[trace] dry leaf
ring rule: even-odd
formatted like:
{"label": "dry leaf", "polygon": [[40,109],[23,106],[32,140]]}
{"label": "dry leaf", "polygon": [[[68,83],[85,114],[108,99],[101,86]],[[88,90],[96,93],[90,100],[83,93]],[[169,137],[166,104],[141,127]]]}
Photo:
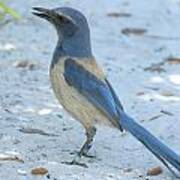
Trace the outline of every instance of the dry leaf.
{"label": "dry leaf", "polygon": [[37,134],[47,136],[58,136],[58,135],[45,132],[45,131],[39,129],[26,127],[21,127],[23,128],[19,129],[20,132],[30,134]]}
{"label": "dry leaf", "polygon": [[161,174],[163,172],[162,168],[158,166],[159,167],[155,167],[148,170],[147,175],[150,176],[155,176]]}
{"label": "dry leaf", "polygon": [[27,68],[25,69],[33,70],[35,68],[35,64],[32,63],[26,60],[22,60],[20,61],[16,61],[13,65],[14,67],[19,68],[25,68],[23,69]]}
{"label": "dry leaf", "polygon": [[128,36],[132,34],[133,35],[139,36],[144,35],[147,31],[147,29],[139,28],[124,28],[123,30],[122,28],[122,32],[121,30],[122,34],[124,34]]}
{"label": "dry leaf", "polygon": [[160,112],[167,115],[171,116],[175,115],[174,114],[170,112],[165,110],[161,110]]}
{"label": "dry leaf", "polygon": [[132,168],[128,168],[123,170],[125,173],[129,173],[133,171],[133,169]]}
{"label": "dry leaf", "polygon": [[157,72],[161,73],[159,72],[165,72],[165,70],[162,66],[164,65],[164,62],[159,62],[161,63],[153,64],[151,66],[144,68],[144,71]]}
{"label": "dry leaf", "polygon": [[3,153],[5,154],[0,154],[0,161],[10,161],[23,162],[21,163],[25,162],[19,157],[17,155],[8,153]]}
{"label": "dry leaf", "polygon": [[36,175],[44,175],[48,173],[48,169],[41,167],[36,167],[38,168],[34,168],[31,170],[31,174]]}
{"label": "dry leaf", "polygon": [[116,17],[114,18],[121,17],[129,17],[133,16],[129,13],[123,13],[115,12],[111,12],[106,15],[109,17]]}
{"label": "dry leaf", "polygon": [[152,117],[148,120],[151,121],[157,119],[163,115],[156,115]]}
{"label": "dry leaf", "polygon": [[135,94],[138,96],[146,95],[145,94],[145,92],[139,92]]}
{"label": "dry leaf", "polygon": [[161,67],[154,66],[150,67],[144,68],[145,71],[156,72],[160,72],[158,73],[162,72],[165,72],[165,69]]}
{"label": "dry leaf", "polygon": [[168,91],[164,91],[160,93],[162,94],[160,95],[168,97],[174,96],[174,94],[172,92]]}
{"label": "dry leaf", "polygon": [[169,57],[166,59],[166,63],[167,62],[171,65],[173,65],[180,64],[180,57]]}

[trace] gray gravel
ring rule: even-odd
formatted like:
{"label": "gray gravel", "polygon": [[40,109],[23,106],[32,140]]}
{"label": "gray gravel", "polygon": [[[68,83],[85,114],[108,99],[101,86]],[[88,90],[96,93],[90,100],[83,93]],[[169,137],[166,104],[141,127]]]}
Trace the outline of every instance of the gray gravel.
{"label": "gray gravel", "polygon": [[[20,180],[49,179],[45,176],[31,176],[31,169],[40,166],[48,169],[51,180],[62,180],[66,179],[79,180],[83,179],[90,180],[94,179],[101,180],[130,180],[134,179],[165,180],[173,179],[171,173],[150,153],[128,133],[122,134],[116,130],[105,127],[100,127],[91,153],[97,156],[93,159],[81,159],[89,168],[64,165],[61,161],[69,161],[74,157],[73,153],[79,149],[85,138],[83,128],[67,114],[57,102],[53,94],[49,81],[48,68],[57,39],[56,32],[48,23],[32,16],[31,11],[32,6],[54,7],[61,6],[69,6],[80,9],[86,16],[90,24],[93,50],[96,57],[107,73],[108,77],[121,100],[127,112],[149,130],[176,151],[180,153],[180,119],[180,61],[176,59],[170,62],[166,59],[170,57],[180,58],[180,0],[160,0],[144,1],[119,0],[111,1],[107,0],[61,1],[46,0],[42,1],[34,0],[15,0],[8,3],[22,14],[22,18],[19,22],[11,21],[4,25],[0,25],[0,124],[0,180]],[[146,176],[147,170],[160,165],[163,169],[162,175],[151,177]],[[12,160],[2,161],[4,155],[10,156]],[[24,161],[24,163],[17,161],[17,158]],[[17,157],[15,162],[12,157]]]}

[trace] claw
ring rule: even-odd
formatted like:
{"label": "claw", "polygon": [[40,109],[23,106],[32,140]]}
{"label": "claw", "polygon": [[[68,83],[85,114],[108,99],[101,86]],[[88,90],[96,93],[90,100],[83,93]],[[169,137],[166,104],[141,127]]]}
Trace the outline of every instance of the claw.
{"label": "claw", "polygon": [[81,163],[74,160],[70,162],[61,162],[62,164],[73,165],[82,166],[80,167],[88,168],[88,167],[85,163]]}
{"label": "claw", "polygon": [[96,158],[96,156],[94,155],[90,155],[86,153],[85,153],[81,155],[85,156],[83,157],[90,158]]}

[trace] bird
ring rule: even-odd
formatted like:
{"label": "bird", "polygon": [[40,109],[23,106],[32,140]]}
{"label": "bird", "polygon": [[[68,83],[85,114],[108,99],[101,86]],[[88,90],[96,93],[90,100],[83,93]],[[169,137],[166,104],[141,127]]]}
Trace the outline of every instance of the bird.
{"label": "bird", "polygon": [[92,146],[93,140],[97,130],[97,125],[103,124],[120,130],[121,131],[128,131],[161,161],[173,174],[177,176],[175,169],[179,172],[180,170],[180,156],[137,122],[137,121],[126,113],[116,93],[108,79],[93,55],[91,46],[90,29],[86,17],[78,10],[71,7],[59,7],[50,9],[42,7],[34,7],[32,13],[37,16],[46,20],[55,27],[57,33],[58,39],[57,43],[50,66],[49,75],[50,73],[50,79],[53,91],[59,102],[68,113],[78,121],[80,122],[85,129],[86,135],[86,140],[80,150],[70,164],[75,165],[85,165],[79,162],[82,156],[89,156],[88,152]]}

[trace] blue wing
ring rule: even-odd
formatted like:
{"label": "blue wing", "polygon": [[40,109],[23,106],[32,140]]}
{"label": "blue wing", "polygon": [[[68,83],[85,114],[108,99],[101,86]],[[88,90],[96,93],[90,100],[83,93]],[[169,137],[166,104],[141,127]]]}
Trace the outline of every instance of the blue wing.
{"label": "blue wing", "polygon": [[[106,114],[114,125],[119,125],[120,130],[122,130],[121,123],[123,126],[123,127],[133,135],[153,153],[170,171],[174,173],[174,172],[169,166],[168,162],[178,170],[180,171],[180,156],[178,155],[172,150],[161,142],[154,136],[144,128],[137,123],[124,112],[121,104],[119,100],[114,91],[109,83],[106,79],[103,81],[88,71],[82,66],[77,63],[72,59],[67,59],[65,62],[65,69],[64,76],[68,84],[72,86],[97,108],[101,111]],[[121,122],[119,120],[121,117]]]}
{"label": "blue wing", "polygon": [[84,97],[109,118],[114,125],[117,126],[122,130],[122,128],[119,121],[119,112],[118,114],[119,109],[122,109],[121,103],[119,101],[115,93],[110,85],[107,80],[103,81],[102,81],[90,72],[86,70],[83,66],[79,65],[75,60],[71,59],[67,59],[65,62],[65,66],[64,75],[65,79],[69,85],[73,86],[76,90],[84,96]]}

